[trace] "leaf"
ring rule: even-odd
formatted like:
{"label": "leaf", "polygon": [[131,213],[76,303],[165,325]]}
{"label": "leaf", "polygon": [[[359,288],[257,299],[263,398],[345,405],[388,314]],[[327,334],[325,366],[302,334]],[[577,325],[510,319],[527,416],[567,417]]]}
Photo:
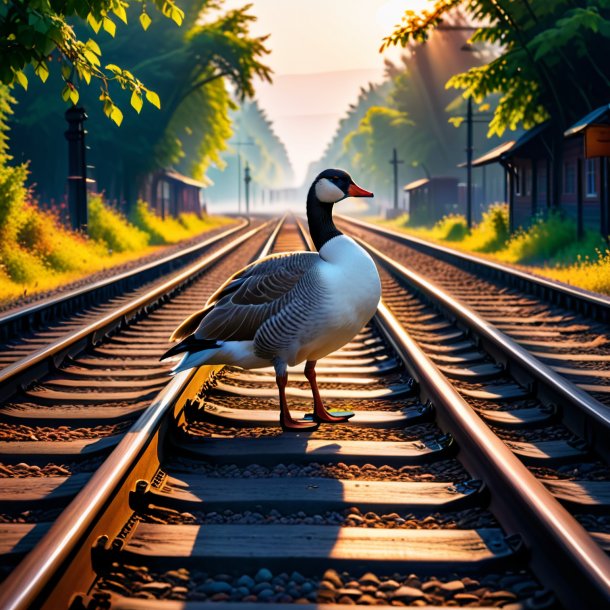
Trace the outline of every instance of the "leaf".
{"label": "leaf", "polygon": [[36,66],[35,71],[35,73],[40,79],[43,83],[46,82],[47,79],[49,75],[49,71],[45,62],[41,62]]}
{"label": "leaf", "polygon": [[63,62],[61,68],[61,73],[64,80],[68,80],[69,79],[71,74],[71,69],[72,71],[70,64],[66,62]]}
{"label": "leaf", "polygon": [[85,47],[89,49],[94,53],[100,57],[102,53],[100,48],[98,44],[93,39],[89,39],[85,45]]}
{"label": "leaf", "polygon": [[170,11],[170,18],[179,26],[181,26],[183,22],[184,16],[184,12],[180,9],[177,7],[172,7]]}
{"label": "leaf", "polygon": [[455,127],[460,127],[461,124],[465,121],[464,117],[450,117],[447,121]]}
{"label": "leaf", "polygon": [[161,103],[158,94],[153,91],[147,89],[146,94],[146,98],[150,104],[151,103],[154,106],[159,109],[161,108]]}
{"label": "leaf", "polygon": [[70,89],[69,85],[65,84],[67,85],[62,89],[61,96],[63,101],[67,102],[70,98]]}
{"label": "leaf", "polygon": [[23,88],[23,89],[27,91],[28,85],[28,80],[26,76],[23,72],[23,71],[20,70],[15,72],[15,76],[18,82]]}
{"label": "leaf", "polygon": [[104,18],[103,23],[104,30],[112,37],[114,37],[116,32],[116,25],[112,20],[108,18]]}
{"label": "leaf", "polygon": [[140,92],[136,90],[134,90],[131,97],[131,104],[138,114],[139,114],[142,108],[143,104],[142,96]]}
{"label": "leaf", "polygon": [[97,20],[90,12],[86,20],[96,34],[99,32],[100,28],[101,28],[102,22]]}
{"label": "leaf", "polygon": [[100,62],[98,56],[88,48],[85,48],[83,52],[84,55],[87,60],[92,64],[96,66],[100,66]]}
{"label": "leaf", "polygon": [[116,74],[120,74],[122,71],[120,67],[114,64],[109,64],[105,66],[105,69]]}
{"label": "leaf", "polygon": [[124,6],[120,3],[118,3],[113,9],[113,13],[126,24],[127,24],[127,15]]}
{"label": "leaf", "polygon": [[152,21],[148,14],[146,13],[142,13],[139,18],[140,24],[144,31],[146,31],[150,25]]}
{"label": "leaf", "polygon": [[112,106],[112,108],[110,114],[110,119],[114,121],[117,125],[118,126],[120,126],[123,120],[123,114],[121,110],[116,106]]}
{"label": "leaf", "polygon": [[75,106],[78,103],[79,99],[79,93],[77,89],[73,87],[70,90],[69,98]]}

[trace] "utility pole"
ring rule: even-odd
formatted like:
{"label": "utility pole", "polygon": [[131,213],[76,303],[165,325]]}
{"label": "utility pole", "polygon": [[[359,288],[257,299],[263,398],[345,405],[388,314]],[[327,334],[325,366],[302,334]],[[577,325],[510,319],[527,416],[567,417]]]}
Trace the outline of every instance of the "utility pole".
{"label": "utility pole", "polygon": [[467,173],[466,213],[467,219],[467,226],[470,231],[472,224],[472,197],[473,193],[472,174],[473,148],[473,118],[472,97],[469,97],[467,101],[467,115],[466,119],[467,123],[467,145],[466,149],[467,161],[466,165]]}
{"label": "utility pole", "polygon": [[245,189],[246,214],[248,217],[250,213],[249,200],[249,185],[251,181],[250,170],[248,163],[246,162],[244,177]]}
{"label": "utility pole", "polygon": [[397,152],[396,148],[393,148],[393,156],[389,163],[393,165],[394,183],[394,209],[396,213],[398,209],[398,165],[403,163],[403,160],[399,160],[397,156]]}
{"label": "utility pole", "polygon": [[238,213],[241,213],[241,182],[242,178],[241,173],[241,151],[240,147],[243,146],[254,145],[254,143],[251,139],[247,141],[237,141],[232,144],[237,147],[238,152],[237,154],[238,170],[237,175],[238,173],[237,187],[238,185]]}
{"label": "utility pole", "polygon": [[83,108],[74,106],[65,111],[65,117],[68,123],[68,130],[64,133],[68,143],[68,203],[71,226],[77,230],[86,230],[88,222],[87,195],[87,174],[85,136],[84,121],[88,118]]}

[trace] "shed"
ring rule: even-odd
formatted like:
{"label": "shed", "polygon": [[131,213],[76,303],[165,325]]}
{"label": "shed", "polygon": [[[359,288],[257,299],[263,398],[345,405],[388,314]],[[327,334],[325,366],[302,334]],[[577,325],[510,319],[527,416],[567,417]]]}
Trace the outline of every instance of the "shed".
{"label": "shed", "polygon": [[408,194],[409,202],[409,212],[412,221],[417,224],[433,224],[446,215],[458,212],[458,179],[454,177],[431,177],[414,181],[404,186],[404,191]]}

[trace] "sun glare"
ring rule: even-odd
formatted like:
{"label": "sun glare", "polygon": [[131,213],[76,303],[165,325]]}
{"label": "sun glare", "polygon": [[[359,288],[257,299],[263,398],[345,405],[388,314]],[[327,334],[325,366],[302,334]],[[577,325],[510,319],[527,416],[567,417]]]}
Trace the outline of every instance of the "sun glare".
{"label": "sun glare", "polygon": [[430,7],[432,4],[431,0],[390,0],[378,8],[376,15],[376,19],[378,23],[388,35],[391,32],[395,25],[399,24],[403,15],[406,10],[410,10],[418,12]]}

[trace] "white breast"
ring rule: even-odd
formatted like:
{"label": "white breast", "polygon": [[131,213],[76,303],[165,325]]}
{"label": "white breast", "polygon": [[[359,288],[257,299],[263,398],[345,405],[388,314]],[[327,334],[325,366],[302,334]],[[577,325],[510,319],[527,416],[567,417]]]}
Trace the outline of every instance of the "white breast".
{"label": "white breast", "polygon": [[351,238],[342,235],[330,239],[320,250],[321,263],[319,267],[319,279],[322,283],[325,301],[320,309],[320,319],[307,329],[308,336],[304,340],[296,360],[308,359],[316,360],[338,349],[353,338],[374,315],[381,295],[381,284],[375,264],[369,255]]}

